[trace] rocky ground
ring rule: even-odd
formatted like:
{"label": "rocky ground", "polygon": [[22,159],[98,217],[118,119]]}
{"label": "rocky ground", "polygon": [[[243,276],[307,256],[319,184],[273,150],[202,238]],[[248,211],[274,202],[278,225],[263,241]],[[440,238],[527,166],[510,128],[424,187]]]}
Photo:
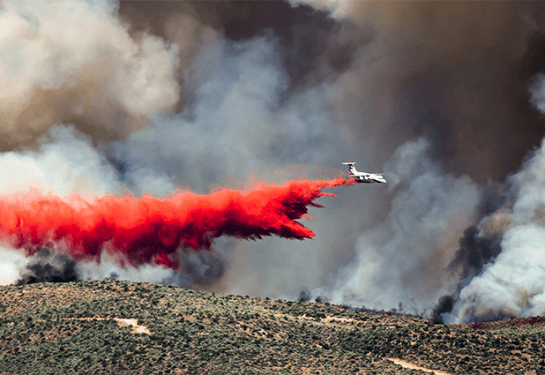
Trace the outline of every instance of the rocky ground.
{"label": "rocky ground", "polygon": [[0,287],[0,374],[240,374],[431,374],[509,374],[536,375],[545,373],[545,318],[540,317],[464,325],[435,325],[430,321],[413,317],[351,311],[335,305],[265,299],[209,293],[151,284],[109,280]]}

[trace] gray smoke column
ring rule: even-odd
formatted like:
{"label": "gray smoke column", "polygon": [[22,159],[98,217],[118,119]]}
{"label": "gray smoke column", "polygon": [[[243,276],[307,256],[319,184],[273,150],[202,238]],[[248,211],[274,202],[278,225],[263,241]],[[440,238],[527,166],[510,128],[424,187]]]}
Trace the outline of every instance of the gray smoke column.
{"label": "gray smoke column", "polygon": [[[355,158],[356,150],[346,145],[351,139],[342,126],[332,126],[340,121],[330,83],[325,82],[302,91],[291,91],[289,75],[282,58],[280,40],[270,33],[263,36],[237,42],[226,40],[204,46],[185,72],[183,90],[192,93],[191,102],[180,114],[164,114],[153,116],[149,128],[129,136],[125,141],[111,143],[109,150],[115,159],[122,160],[128,166],[123,178],[131,190],[137,194],[145,191],[160,196],[169,193],[173,186],[187,185],[196,192],[210,192],[210,187],[228,186],[237,180],[244,186],[253,177],[271,184],[298,178],[333,178],[341,174],[338,162]],[[353,228],[372,223],[376,217],[364,217],[350,208],[353,201],[361,201],[380,212],[379,203],[387,190],[376,187],[365,189],[354,187],[336,199],[322,198],[326,209],[310,213],[316,219],[308,225],[319,233],[316,241],[295,242],[272,239],[255,243],[238,242],[232,256],[224,259],[233,268],[223,276],[220,292],[276,296],[297,295],[302,284],[314,287],[321,285],[336,268],[350,260],[356,235]],[[367,161],[368,167],[378,171],[379,164],[369,143],[362,143],[356,152]]]}
{"label": "gray smoke column", "polygon": [[[506,317],[523,317],[541,315],[545,314],[545,286],[543,282],[545,275],[545,200],[543,194],[545,190],[545,180],[543,170],[545,163],[545,141],[541,147],[531,153],[519,172],[508,178],[514,199],[507,205],[507,209],[491,215],[481,222],[483,231],[490,231],[494,229],[502,233],[501,251],[494,261],[487,265],[481,274],[476,277],[460,292],[459,299],[454,306],[452,313],[445,316],[447,321],[452,323],[498,319]],[[532,103],[543,112],[544,106],[545,81],[540,74],[532,87]]]}
{"label": "gray smoke column", "polygon": [[460,233],[472,221],[479,198],[478,186],[468,177],[455,177],[444,172],[439,165],[430,158],[430,142],[424,138],[408,142],[396,150],[390,162],[386,164],[384,170],[389,180],[389,189],[393,197],[387,218],[361,234],[356,245],[356,260],[339,271],[332,286],[314,290],[313,295],[323,296],[336,303],[383,309],[397,308],[401,302],[405,311],[421,313],[431,310],[439,297],[455,288],[456,278],[444,272],[452,258],[452,249],[456,247]]}
{"label": "gray smoke column", "polygon": [[337,20],[350,20],[359,25],[366,25],[375,31],[373,41],[363,47],[359,58],[336,82],[337,97],[344,111],[344,125],[351,128],[354,144],[372,138],[381,146],[375,151],[386,161],[395,149],[414,136],[425,135],[430,140],[434,158],[443,163],[444,169],[457,175],[467,174],[477,182],[502,181],[505,176],[518,168],[527,151],[539,145],[539,141],[544,134],[537,111],[528,105],[527,81],[538,71],[543,37],[536,25],[543,24],[544,14],[536,11],[537,2],[407,1],[345,1],[310,0],[292,2],[309,4],[320,9],[329,9]]}
{"label": "gray smoke column", "polygon": [[[327,165],[335,151],[345,147],[346,135],[330,125],[336,121],[337,114],[332,106],[334,102],[329,96],[330,85],[324,84],[299,93],[290,93],[289,88],[289,77],[277,51],[279,47],[277,39],[272,34],[235,43],[227,40],[207,45],[194,58],[194,64],[185,70],[183,90],[192,94],[192,104],[179,114],[159,114],[152,116],[149,128],[131,135],[124,141],[111,143],[110,154],[129,165],[124,177],[131,190],[139,194],[144,191],[162,196],[171,191],[175,184],[184,185],[190,181],[190,188],[206,192],[211,184],[232,178],[246,180],[252,175],[262,179],[261,171],[285,166],[286,164]],[[280,176],[276,183],[287,177]]]}
{"label": "gray smoke column", "polygon": [[[535,285],[541,274],[540,252],[531,246],[540,246],[542,240],[522,222],[534,216],[534,208],[520,213],[521,200],[529,200],[539,208],[540,203],[528,194],[538,190],[539,181],[525,173],[534,163],[537,172],[540,151],[527,155],[528,151],[538,147],[543,134],[542,120],[536,108],[543,110],[543,77],[534,75],[545,68],[540,61],[544,49],[543,24],[543,7],[537,3],[509,2],[434,2],[340,1],[292,1],[331,11],[334,18],[368,26],[375,30],[375,38],[362,49],[361,58],[335,82],[334,88],[354,145],[372,139],[381,146],[374,155],[383,160],[414,147],[412,137],[424,135],[428,141],[427,152],[416,159],[407,154],[407,162],[401,161],[394,156],[384,169],[396,181],[395,164],[402,165],[411,160],[427,160],[427,173],[416,172],[405,176],[383,203],[388,216],[362,231],[353,263],[344,268],[323,287],[314,290],[312,295],[329,295],[333,300],[384,308],[397,307],[396,299],[419,312],[433,308],[443,293],[451,295],[456,305],[449,321],[466,321],[542,313],[542,290]],[[509,199],[504,206],[483,207],[488,186],[499,186]],[[527,161],[516,176],[507,177],[521,168],[522,160],[532,157],[533,162]],[[514,224],[528,235],[524,242]],[[425,176],[429,182],[424,189],[419,183]],[[533,82],[532,98],[528,92],[528,85]],[[535,267],[531,266],[530,254],[534,254]],[[511,296],[505,301],[499,300],[502,295]]]}

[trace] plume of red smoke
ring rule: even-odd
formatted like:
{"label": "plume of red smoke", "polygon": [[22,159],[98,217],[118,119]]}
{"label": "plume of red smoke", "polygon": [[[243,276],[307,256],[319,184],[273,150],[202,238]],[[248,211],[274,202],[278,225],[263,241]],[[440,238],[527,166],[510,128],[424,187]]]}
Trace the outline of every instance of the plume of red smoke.
{"label": "plume of red smoke", "polygon": [[229,189],[220,190],[208,195],[199,195],[185,190],[163,200],[146,194],[142,198],[106,196],[94,197],[90,202],[77,193],[64,199],[50,194],[45,195],[37,191],[20,192],[0,197],[0,233],[2,240],[12,247],[25,250],[27,256],[50,244],[59,244],[68,251],[73,258],[79,261],[99,260],[103,247],[116,256],[122,265],[126,261],[133,265],[147,263],[162,264],[174,269],[178,267],[176,253],[177,248],[200,250],[209,249],[213,238],[225,235],[248,239],[258,239],[263,236],[276,235],[286,238],[298,239],[313,238],[314,232],[295,220],[308,216],[308,206],[322,207],[313,201],[321,196],[336,196],[322,191],[322,189],[354,183],[339,178],[334,180],[316,181],[290,181],[281,186],[261,184],[247,193]]}

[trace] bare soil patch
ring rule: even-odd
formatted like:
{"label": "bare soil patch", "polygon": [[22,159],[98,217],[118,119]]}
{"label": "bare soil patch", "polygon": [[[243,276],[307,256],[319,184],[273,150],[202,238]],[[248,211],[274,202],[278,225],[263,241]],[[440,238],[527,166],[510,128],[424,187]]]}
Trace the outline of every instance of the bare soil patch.
{"label": "bare soil patch", "polygon": [[123,319],[115,318],[115,319],[121,327],[128,326],[132,326],[133,328],[131,332],[131,333],[138,334],[144,333],[149,335],[151,334],[148,328],[144,326],[140,325],[137,324],[137,320],[135,319]]}
{"label": "bare soil patch", "polygon": [[454,375],[449,373],[441,371],[428,369],[400,359],[386,358],[390,361],[405,368],[408,368],[418,370],[437,375]]}

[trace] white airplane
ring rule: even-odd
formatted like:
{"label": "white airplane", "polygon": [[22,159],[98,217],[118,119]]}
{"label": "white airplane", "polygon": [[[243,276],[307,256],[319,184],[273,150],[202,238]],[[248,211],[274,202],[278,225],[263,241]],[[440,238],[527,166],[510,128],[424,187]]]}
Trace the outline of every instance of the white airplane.
{"label": "white airplane", "polygon": [[358,172],[355,167],[356,162],[342,162],[341,164],[345,165],[349,165],[349,169],[348,172],[349,178],[353,178],[357,180],[358,183],[384,183],[388,182],[384,179],[383,173],[374,173]]}

